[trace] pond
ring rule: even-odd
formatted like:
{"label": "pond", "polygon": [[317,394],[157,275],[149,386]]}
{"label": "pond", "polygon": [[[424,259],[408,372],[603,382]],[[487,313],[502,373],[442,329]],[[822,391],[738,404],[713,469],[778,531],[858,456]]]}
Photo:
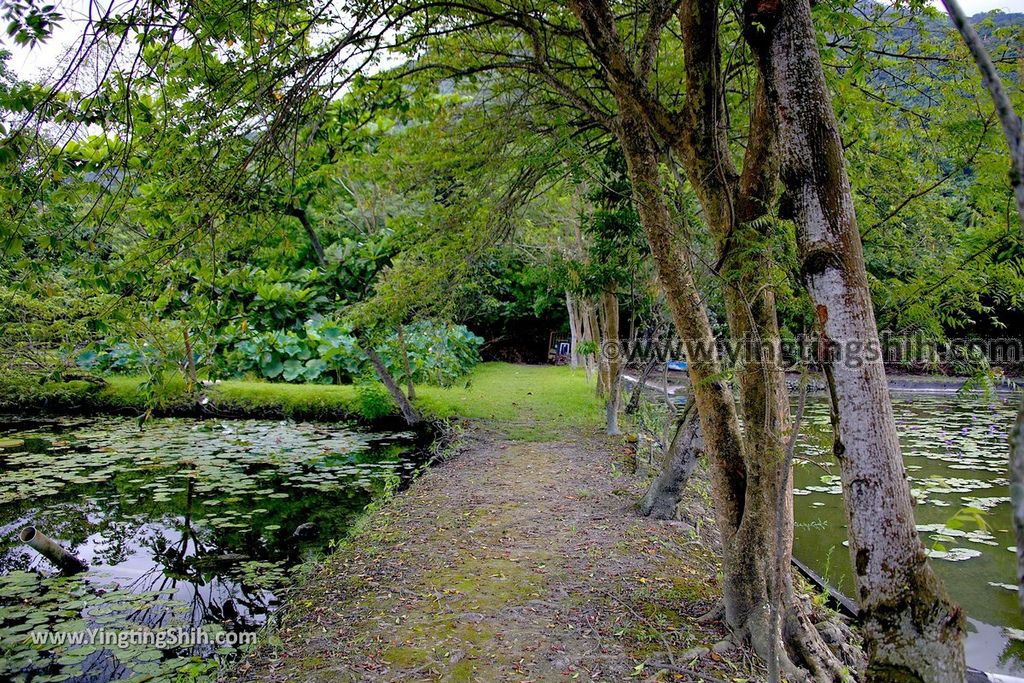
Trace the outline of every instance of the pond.
{"label": "pond", "polygon": [[[1016,595],[1016,562],[1008,490],[1008,430],[1016,416],[1016,398],[994,397],[989,401],[952,395],[919,397],[894,396],[894,406],[906,468],[917,503],[915,513],[919,531],[935,569],[968,617],[967,659],[970,666],[989,672],[1024,676],[1024,625]],[[809,400],[795,457],[803,460],[794,468],[796,536],[794,554],[846,595],[854,595],[846,537],[846,524],[838,470],[832,458],[828,403],[822,400]]]}
{"label": "pond", "polygon": [[[423,464],[420,436],[411,433],[379,434],[344,425],[248,420],[154,419],[140,429],[136,420],[115,417],[91,419],[38,419],[0,418],[0,680],[101,682],[115,679],[190,678],[210,672],[216,659],[230,658],[244,639],[264,623],[307,558],[330,548],[371,501],[397,486]],[[19,531],[30,524],[60,543],[90,565],[87,573],[60,577],[47,562],[18,540]]]}

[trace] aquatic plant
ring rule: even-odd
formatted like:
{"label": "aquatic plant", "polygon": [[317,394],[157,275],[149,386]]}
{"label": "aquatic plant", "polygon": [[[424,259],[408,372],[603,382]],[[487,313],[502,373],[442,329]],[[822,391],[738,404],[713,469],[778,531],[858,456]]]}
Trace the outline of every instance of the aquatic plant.
{"label": "aquatic plant", "polygon": [[[80,635],[95,627],[114,632],[152,628],[201,627],[249,631],[263,623],[292,581],[291,571],[306,553],[344,536],[347,525],[375,498],[387,495],[418,466],[408,455],[412,434],[371,435],[338,425],[326,426],[282,422],[155,419],[141,433],[130,419],[110,418],[81,422],[61,419],[46,423],[16,425],[0,438],[0,566],[6,573],[0,580],[0,679],[31,675],[33,681],[86,675],[96,680],[143,676],[207,676],[209,669],[200,658],[233,656],[234,648],[64,645],[35,643],[30,639],[53,629]],[[90,562],[91,572],[77,577],[47,576],[51,569],[19,544],[15,532],[24,524],[39,525]],[[313,530],[300,537],[295,531],[301,526]]]}

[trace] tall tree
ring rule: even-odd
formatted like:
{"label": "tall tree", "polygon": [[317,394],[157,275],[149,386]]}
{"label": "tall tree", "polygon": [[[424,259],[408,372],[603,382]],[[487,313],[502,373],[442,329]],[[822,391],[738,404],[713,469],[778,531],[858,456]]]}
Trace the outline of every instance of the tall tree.
{"label": "tall tree", "polygon": [[965,669],[963,649],[964,619],[927,563],[913,515],[913,502],[903,462],[882,359],[877,354],[880,348],[843,149],[823,72],[808,1],[759,2],[752,0],[745,5],[746,37],[757,56],[767,99],[778,112],[783,182],[796,227],[802,274],[815,309],[825,372],[832,388],[835,455],[841,471],[848,522],[849,545],[869,658],[869,681],[964,681]]}
{"label": "tall tree", "polygon": [[[707,451],[714,463],[719,526],[723,537],[726,618],[735,632],[767,659],[781,658],[783,670],[792,675],[797,669],[768,619],[778,581],[784,585],[787,651],[821,681],[841,676],[842,666],[819,638],[792,592],[789,575],[777,576],[774,560],[777,524],[784,527],[782,556],[787,567],[792,540],[792,506],[784,506],[782,520],[775,517],[779,491],[791,488],[790,473],[783,470],[783,443],[789,430],[788,402],[778,353],[780,338],[764,239],[774,198],[777,163],[774,120],[758,87],[750,116],[747,150],[742,174],[735,169],[728,143],[728,128],[721,63],[718,2],[683,2],[678,7],[686,81],[683,111],[673,113],[654,95],[648,84],[651,58],[642,51],[630,56],[620,35],[611,6],[602,0],[573,3],[591,50],[603,68],[619,109],[620,125],[616,132],[629,160],[635,193],[659,275],[690,361],[689,368]],[[737,408],[715,353],[715,338],[693,281],[669,216],[659,175],[657,136],[678,153],[699,200],[715,245],[731,340],[746,352],[738,370],[741,405]],[[678,8],[669,3],[651,7],[643,46],[659,45],[660,35]],[[741,413],[747,429],[738,427]]]}

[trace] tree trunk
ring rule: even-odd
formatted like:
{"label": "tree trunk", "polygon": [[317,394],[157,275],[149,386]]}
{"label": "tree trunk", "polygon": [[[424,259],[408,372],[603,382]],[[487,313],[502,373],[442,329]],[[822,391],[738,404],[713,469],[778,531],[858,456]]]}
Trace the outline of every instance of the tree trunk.
{"label": "tree trunk", "polygon": [[320,268],[324,268],[327,264],[324,250],[318,236],[309,219],[307,211],[303,207],[291,205],[285,208],[285,214],[295,218],[299,221],[306,234],[314,253],[317,264]]}
{"label": "tree trunk", "polygon": [[584,299],[584,327],[586,340],[594,343],[597,347],[588,361],[591,368],[591,373],[599,372],[600,356],[600,327],[596,307],[593,302]]}
{"label": "tree trunk", "polygon": [[868,681],[964,681],[963,614],[950,600],[929,566],[914,522],[912,498],[903,465],[882,360],[873,356],[879,346],[843,150],[821,66],[808,0],[750,0],[746,7],[747,39],[757,55],[769,102],[777,108],[783,161],[782,177],[795,222],[802,273],[819,321],[822,346],[847,351],[856,343],[860,358],[841,358],[829,352],[824,357],[827,372],[834,378],[838,425],[834,450],[841,470],[847,512],[850,549],[869,659]]}
{"label": "tree trunk", "polygon": [[659,474],[651,484],[640,505],[641,513],[652,518],[667,520],[677,518],[677,513],[682,494],[704,448],[698,420],[693,410],[686,410],[676,423],[675,433],[663,456],[662,467]]}
{"label": "tree trunk", "polygon": [[404,394],[371,344],[358,339],[359,347],[369,359],[375,370],[378,377],[396,402],[407,424],[411,426],[419,423],[422,419],[419,413]]}
{"label": "tree trunk", "polygon": [[649,360],[638,375],[638,379],[632,390],[624,412],[629,415],[635,414],[639,408],[640,401],[643,396],[643,392],[649,379],[651,374],[658,364],[657,360]]}
{"label": "tree trunk", "polygon": [[198,381],[194,355],[189,332],[187,326],[182,328],[184,346],[186,354],[186,365],[189,382],[189,391],[193,390],[197,385]]}
{"label": "tree trunk", "polygon": [[[675,147],[699,199],[715,242],[730,339],[741,351],[736,371],[740,392],[740,413],[743,417],[745,484],[743,510],[733,539],[723,547],[727,560],[737,568],[726,576],[725,597],[726,615],[731,627],[767,660],[782,659],[782,669],[792,674],[794,667],[778,644],[780,634],[770,625],[767,606],[775,600],[776,567],[774,562],[777,527],[782,526],[786,566],[791,555],[793,524],[791,504],[778,519],[776,502],[781,492],[791,488],[790,472],[780,472],[785,434],[789,428],[788,396],[779,359],[780,336],[766,246],[768,227],[765,217],[773,203],[778,170],[775,121],[759,82],[756,89],[742,176],[735,168],[729,146],[718,31],[718,4],[713,2],[684,2],[678,12],[684,40],[687,89],[684,132],[675,139]],[[837,662],[827,657],[824,663],[804,651],[803,638],[796,638],[790,647],[821,680],[832,679]],[[787,609],[799,609],[789,589],[785,591]],[[789,588],[788,574],[777,578]],[[815,650],[826,651],[823,644]]]}
{"label": "tree trunk", "polygon": [[597,382],[595,391],[598,398],[604,398],[608,395],[610,390],[609,367],[605,353],[605,344],[607,340],[607,330],[604,318],[605,313],[604,309],[603,292],[598,297],[595,307],[595,315],[594,328],[596,332],[597,352],[596,358],[597,370]]}
{"label": "tree trunk", "polygon": [[[596,341],[595,334],[596,329],[594,316],[591,305],[585,298],[581,298],[575,302],[576,310],[580,320],[581,325],[582,341],[587,342]],[[582,358],[586,372],[586,376],[588,383],[592,378],[594,370],[595,357],[589,354],[584,354]]]}
{"label": "tree trunk", "polygon": [[[651,133],[642,116],[628,100],[621,99],[618,136],[626,158],[636,206],[654,258],[658,280],[665,293],[673,319],[687,355],[688,370],[708,455],[712,462],[711,479],[716,505],[716,516],[724,543],[731,542],[741,518],[746,477],[743,462],[743,446],[732,392],[722,376],[711,325],[692,276],[674,233],[659,176],[658,151]],[[734,570],[727,562],[723,568],[727,574]]]}
{"label": "tree trunk", "polygon": [[622,361],[619,343],[619,321],[620,317],[618,300],[615,292],[605,289],[601,294],[601,298],[603,329],[603,338],[601,358],[604,369],[607,396],[606,409],[606,430],[609,435],[616,435],[620,433],[618,426],[618,411],[621,391],[619,387]]}
{"label": "tree trunk", "polygon": [[397,339],[402,356],[403,366],[403,370],[407,387],[407,398],[411,401],[416,399],[413,377],[410,365],[409,356],[404,334],[404,326],[400,324],[397,328]]}
{"label": "tree trunk", "polygon": [[[784,435],[789,428],[787,396],[778,357],[779,334],[767,260],[751,263],[746,250],[763,238],[777,178],[777,153],[774,119],[759,85],[741,177],[731,159],[719,44],[719,2],[690,0],[679,5],[686,76],[686,104],[682,121],[676,121],[647,88],[644,73],[637,74],[617,32],[614,16],[606,0],[576,0],[572,5],[582,23],[590,47],[605,68],[619,108],[620,137],[629,165],[637,205],[678,330],[686,348],[695,398],[712,469],[723,548],[724,592],[727,621],[738,638],[747,639],[766,660],[778,655],[783,670],[793,678],[810,673],[816,681],[832,681],[843,677],[841,663],[832,655],[792,595],[789,573],[779,579],[786,590],[786,642],[807,671],[801,672],[778,645],[779,635],[770,625],[768,604],[775,598],[775,530],[781,524],[788,559],[792,541],[792,506],[786,505],[781,520],[775,514],[779,493],[791,489],[789,472],[781,472]],[[755,346],[738,371],[746,433],[740,435],[732,393],[722,379],[711,328],[697,294],[687,260],[677,253],[649,139],[656,132],[679,153],[717,246],[732,343]]]}
{"label": "tree trunk", "polygon": [[570,367],[575,370],[579,367],[580,360],[578,351],[578,347],[580,342],[580,323],[578,318],[577,307],[570,292],[566,290],[565,295],[567,312],[569,321],[570,333]]}

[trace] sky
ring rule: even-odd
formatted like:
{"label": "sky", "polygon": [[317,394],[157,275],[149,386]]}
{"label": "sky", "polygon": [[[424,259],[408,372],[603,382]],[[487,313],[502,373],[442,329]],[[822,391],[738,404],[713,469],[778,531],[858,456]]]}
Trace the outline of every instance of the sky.
{"label": "sky", "polygon": [[[960,0],[960,5],[968,16],[981,12],[990,11],[994,9],[998,9],[1010,13],[1024,13],[1024,0]],[[935,3],[938,7],[940,3]]]}
{"label": "sky", "polygon": [[[66,18],[53,37],[45,43],[29,48],[12,44],[5,33],[0,33],[0,47],[12,52],[10,67],[20,78],[32,80],[48,74],[60,65],[61,57],[69,46],[73,44],[79,36],[81,16],[89,0],[61,0],[55,3]],[[1024,13],[1024,0],[958,0],[967,15],[999,9],[1005,12]],[[103,4],[105,0],[91,0],[95,5]],[[938,0],[932,0],[937,7],[942,8]]]}

